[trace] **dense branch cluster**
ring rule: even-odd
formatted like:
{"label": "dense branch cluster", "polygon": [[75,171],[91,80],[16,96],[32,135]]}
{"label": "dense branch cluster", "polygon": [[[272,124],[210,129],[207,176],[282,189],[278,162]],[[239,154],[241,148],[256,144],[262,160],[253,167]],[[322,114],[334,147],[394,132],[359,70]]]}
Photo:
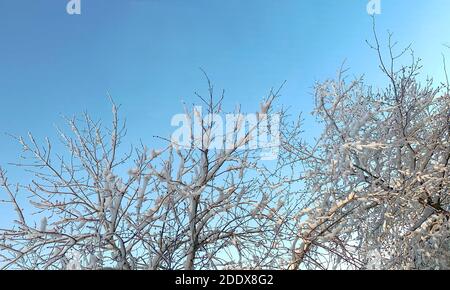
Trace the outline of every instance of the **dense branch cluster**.
{"label": "dense branch cluster", "polygon": [[[250,127],[244,135],[238,133],[242,124],[236,121],[234,133],[225,138],[235,146],[210,150],[214,120],[201,120],[201,137],[188,149],[170,141],[162,150],[149,149],[145,144],[124,152],[123,140],[126,130],[118,115],[118,107],[112,102],[112,124],[109,129],[85,114],[81,119],[66,119],[70,129],[57,131],[66,153],[55,152],[47,139],[43,146],[31,135],[17,138],[26,158],[16,166],[24,167],[34,175],[29,184],[17,185],[9,181],[5,169],[0,170],[1,197],[3,205],[14,208],[16,217],[9,228],[0,229],[0,269],[342,269],[450,269],[450,177],[450,87],[448,83],[437,84],[431,79],[421,80],[420,63],[411,52],[412,64],[397,68],[396,60],[410,52],[406,49],[397,55],[389,37],[388,58],[384,57],[375,34],[375,44],[371,45],[379,57],[381,69],[390,83],[383,90],[367,86],[363,78],[348,81],[342,68],[336,78],[316,84],[314,114],[323,132],[315,141],[304,139],[301,118],[294,122],[286,110],[281,110],[281,148],[278,160],[270,162],[261,159],[260,149],[241,149],[252,140]],[[209,80],[208,97],[199,96],[210,114],[222,114],[223,94],[217,98]],[[275,113],[273,102],[279,97],[279,90],[270,92],[259,113]],[[27,212],[17,197],[26,194],[34,212]],[[194,120],[195,109],[186,111]]]}

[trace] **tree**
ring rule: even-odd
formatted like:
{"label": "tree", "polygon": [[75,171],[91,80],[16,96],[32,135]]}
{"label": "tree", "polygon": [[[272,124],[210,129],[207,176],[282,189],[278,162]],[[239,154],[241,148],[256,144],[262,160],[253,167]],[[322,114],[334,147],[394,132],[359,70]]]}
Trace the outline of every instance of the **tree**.
{"label": "tree", "polygon": [[[422,79],[420,62],[409,47],[397,53],[390,33],[386,52],[381,48],[374,25],[374,43],[369,45],[376,52],[382,72],[388,80],[387,87],[380,89],[367,85],[363,77],[348,81],[344,67],[340,69],[336,78],[315,84],[315,116],[322,129],[321,136],[312,142],[303,138],[302,115],[293,120],[287,109],[275,110],[273,103],[279,98],[281,88],[270,91],[257,113],[246,119],[238,107],[224,125],[221,118],[224,93],[216,95],[209,79],[207,97],[196,94],[205,109],[205,117],[196,105],[186,109],[180,121],[189,124],[179,130],[183,138],[160,138],[168,142],[161,151],[142,145],[124,151],[125,124],[119,120],[118,107],[112,102],[112,126],[108,129],[85,113],[82,119],[67,119],[70,131],[57,130],[67,153],[54,154],[49,139],[42,147],[33,136],[15,138],[23,148],[25,160],[17,165],[31,171],[34,179],[28,184],[14,185],[9,181],[5,170],[0,169],[0,185],[6,198],[4,202],[16,211],[16,219],[10,228],[0,230],[0,267],[26,269],[365,269],[450,269],[450,202],[449,198],[450,140],[450,85],[447,79],[438,85],[432,78]],[[16,196],[27,194],[34,212],[24,211]],[[265,162],[266,149],[279,151],[277,162]],[[268,135],[279,137],[281,142],[258,144]],[[411,64],[397,66],[398,60],[410,54]]]}
{"label": "tree", "polygon": [[[364,84],[363,77],[349,82],[345,79],[345,70],[341,69],[336,80],[328,80],[315,86],[316,109],[314,113],[325,129],[315,145],[305,144],[298,135],[298,126],[293,126],[284,134],[289,137],[284,145],[290,160],[301,162],[307,169],[305,173],[306,189],[315,199],[313,208],[299,226],[298,237],[300,244],[294,243],[291,268],[308,267],[313,259],[316,267],[326,267],[333,262],[341,266],[355,268],[405,269],[444,269],[450,267],[449,197],[450,121],[450,98],[448,82],[436,85],[432,78],[421,81],[420,76],[421,64],[409,47],[396,55],[391,33],[388,40],[388,60],[384,57],[374,26],[375,44],[371,45],[379,57],[381,71],[387,76],[389,83],[386,89],[378,90]],[[397,67],[395,62],[410,51],[411,65]]]}
{"label": "tree", "polygon": [[[280,185],[280,180],[271,178],[271,173],[261,162],[260,148],[245,149],[254,136],[254,130],[260,129],[278,93],[271,91],[267,99],[262,105],[256,123],[241,134],[240,127],[245,126],[245,120],[237,118],[232,125],[231,135],[226,136],[227,147],[211,148],[210,144],[223,136],[214,136],[213,131],[216,120],[212,118],[199,118],[196,108],[187,112],[188,119],[195,121],[190,125],[200,127],[200,135],[185,147],[169,140],[167,147],[162,150],[150,150],[143,145],[124,152],[121,146],[126,132],[124,123],[119,121],[118,108],[112,101],[112,128],[106,128],[86,114],[81,119],[67,119],[70,131],[59,130],[59,136],[68,153],[64,155],[53,154],[51,142],[47,139],[45,146],[40,146],[30,133],[27,141],[21,137],[17,138],[27,158],[17,166],[28,168],[35,175],[30,184],[13,186],[8,180],[5,169],[0,171],[0,184],[8,196],[7,203],[14,207],[17,217],[13,228],[0,230],[0,264],[2,268],[43,269],[97,269],[101,268],[138,269],[262,268],[277,264],[278,250],[274,245],[282,236],[272,229],[282,227],[284,221],[278,213],[283,206],[283,195],[273,190]],[[208,78],[208,97],[197,96],[205,103],[209,115],[220,114],[223,93],[216,102],[213,87]],[[42,216],[40,225],[28,217],[17,200],[17,194],[31,194],[29,200],[37,215]],[[271,216],[263,213],[272,210]]]}

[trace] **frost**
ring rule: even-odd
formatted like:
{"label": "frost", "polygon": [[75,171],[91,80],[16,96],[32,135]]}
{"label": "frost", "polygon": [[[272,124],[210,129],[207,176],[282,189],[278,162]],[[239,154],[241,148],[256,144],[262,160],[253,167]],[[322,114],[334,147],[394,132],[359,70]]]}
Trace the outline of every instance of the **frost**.
{"label": "frost", "polygon": [[41,219],[40,226],[40,231],[42,232],[46,232],[47,228],[47,219],[48,218],[44,217]]}

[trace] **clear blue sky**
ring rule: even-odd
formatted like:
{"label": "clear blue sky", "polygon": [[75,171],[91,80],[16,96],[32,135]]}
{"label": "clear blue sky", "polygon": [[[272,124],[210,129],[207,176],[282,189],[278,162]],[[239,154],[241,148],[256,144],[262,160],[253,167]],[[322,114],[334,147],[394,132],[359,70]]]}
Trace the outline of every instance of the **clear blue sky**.
{"label": "clear blue sky", "polygon": [[[332,77],[345,58],[354,75],[365,73],[369,82],[377,83],[380,79],[375,56],[364,41],[371,38],[371,20],[366,11],[367,0],[106,0],[82,0],[82,15],[68,15],[64,9],[68,0],[0,0],[0,166],[16,161],[20,148],[4,132],[21,135],[31,131],[38,137],[55,137],[53,124],[61,124],[60,114],[71,115],[87,110],[96,117],[108,120],[110,109],[106,96],[108,90],[122,107],[122,112],[128,121],[130,142],[141,139],[150,146],[155,142],[153,135],[168,136],[172,131],[170,120],[172,115],[182,112],[181,100],[188,102],[198,101],[192,96],[194,91],[205,92],[205,83],[199,67],[206,69],[218,89],[225,88],[227,93],[226,103],[229,109],[241,102],[245,111],[253,112],[271,87],[287,81],[280,103],[292,106],[292,113],[312,110],[311,87],[316,80]],[[441,74],[441,53],[445,51],[442,43],[450,43],[450,0],[382,0],[382,13],[377,18],[380,34],[384,37],[387,28],[394,32],[401,46],[411,42],[418,55],[424,59],[425,71],[431,75]],[[312,119],[307,117],[307,130],[311,135],[317,130]],[[6,166],[12,173],[12,180],[21,181],[19,176],[10,166]]]}

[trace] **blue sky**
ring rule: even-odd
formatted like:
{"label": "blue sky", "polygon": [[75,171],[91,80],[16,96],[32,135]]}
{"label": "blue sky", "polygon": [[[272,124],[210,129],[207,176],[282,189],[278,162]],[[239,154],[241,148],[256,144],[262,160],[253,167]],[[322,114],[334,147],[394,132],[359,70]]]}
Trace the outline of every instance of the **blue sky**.
{"label": "blue sky", "polygon": [[[276,87],[288,80],[279,103],[292,106],[291,113],[311,112],[313,102],[311,94],[313,82],[333,76],[345,58],[351,74],[359,75],[364,73],[368,82],[376,85],[383,79],[377,68],[376,57],[364,42],[371,37],[371,20],[366,11],[367,0],[109,0],[82,0],[82,15],[68,15],[64,9],[68,0],[0,0],[0,166],[16,161],[20,148],[5,133],[23,135],[30,131],[39,137],[55,138],[54,125],[62,123],[61,115],[72,115],[87,110],[96,118],[109,119],[111,110],[106,97],[108,91],[122,107],[122,113],[127,119],[130,141],[143,140],[146,144],[159,146],[153,135],[167,136],[171,134],[170,120],[173,115],[182,112],[182,100],[188,103],[196,102],[193,91],[205,92],[206,84],[199,67],[206,70],[217,88],[226,90],[226,107],[231,110],[235,104],[242,103],[244,111],[253,112],[271,87]],[[416,52],[424,61],[424,71],[430,75],[441,76],[443,43],[450,43],[450,0],[382,0],[382,13],[376,19],[381,38],[389,28],[402,46],[412,42]],[[317,133],[317,127],[307,115],[306,130],[311,135]],[[11,171],[13,181],[21,181],[21,176],[9,166],[5,167]]]}

